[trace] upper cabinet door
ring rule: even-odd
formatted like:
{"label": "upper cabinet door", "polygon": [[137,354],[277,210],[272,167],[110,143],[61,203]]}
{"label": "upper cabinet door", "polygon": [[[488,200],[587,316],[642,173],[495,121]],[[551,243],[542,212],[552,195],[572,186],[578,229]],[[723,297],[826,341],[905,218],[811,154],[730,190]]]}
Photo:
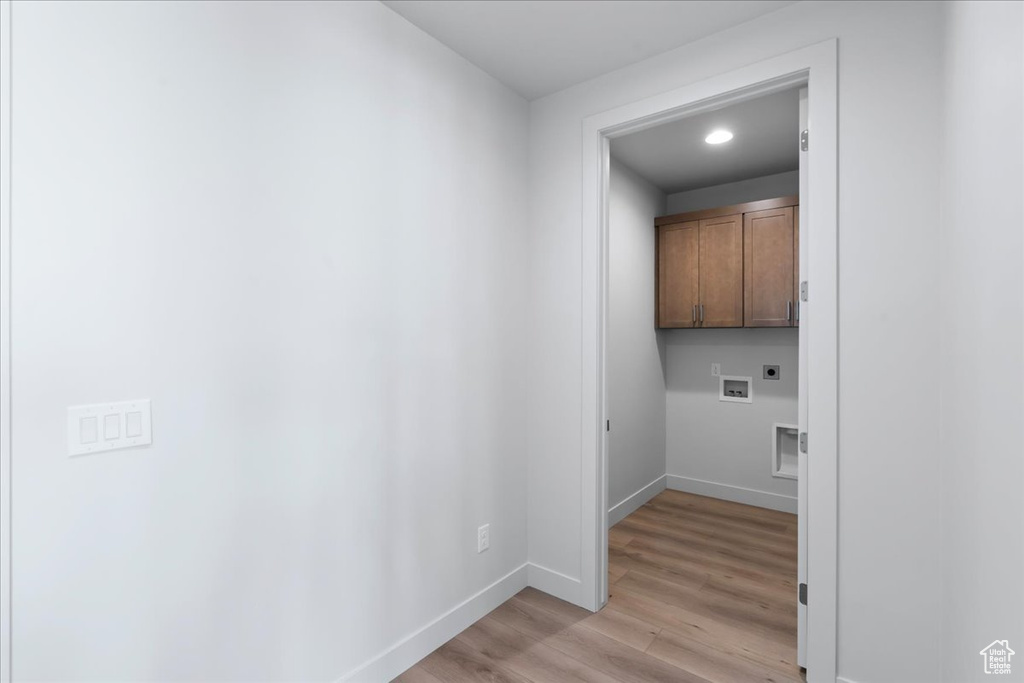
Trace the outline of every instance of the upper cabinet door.
{"label": "upper cabinet door", "polygon": [[800,277],[799,256],[800,252],[799,245],[799,206],[794,206],[792,210],[793,214],[794,233],[793,246],[793,295],[794,305],[793,326],[798,327],[800,323]]}
{"label": "upper cabinet door", "polygon": [[657,259],[656,310],[658,327],[677,328],[688,328],[695,327],[698,292],[698,222],[661,225],[657,232],[658,242],[656,248]]}
{"label": "upper cabinet door", "polygon": [[744,214],[745,288],[745,327],[787,327],[796,324],[796,267],[797,242],[793,206]]}
{"label": "upper cabinet door", "polygon": [[699,220],[700,263],[699,268],[699,304],[698,319],[700,327],[742,327],[744,323],[743,258],[743,240],[742,213],[713,218]]}

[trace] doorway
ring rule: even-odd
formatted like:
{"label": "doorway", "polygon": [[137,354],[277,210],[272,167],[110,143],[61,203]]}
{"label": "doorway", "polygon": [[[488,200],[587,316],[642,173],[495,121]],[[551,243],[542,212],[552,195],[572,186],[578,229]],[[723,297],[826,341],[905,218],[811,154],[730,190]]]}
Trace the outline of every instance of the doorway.
{"label": "doorway", "polygon": [[[792,87],[610,140],[607,352],[609,543],[609,600],[611,609],[656,622],[666,629],[654,642],[666,657],[680,657],[680,647],[669,644],[681,628],[688,642],[717,634],[707,645],[730,651],[741,660],[758,655],[757,664],[797,678],[806,614],[799,603],[798,498],[799,182],[801,115],[807,89]],[[654,616],[648,612],[663,599],[673,600]],[[676,665],[701,667],[683,656]]]}
{"label": "doorway", "polygon": [[611,140],[676,120],[801,86],[808,88],[807,111],[809,136],[813,138],[801,162],[803,179],[799,215],[805,254],[800,263],[800,279],[808,298],[801,302],[799,443],[808,445],[801,464],[804,485],[801,500],[807,541],[801,547],[806,569],[807,625],[806,665],[808,681],[834,680],[836,664],[837,439],[837,223],[836,218],[837,134],[836,41],[827,41],[585,119],[584,125],[583,324],[583,370],[582,477],[584,534],[581,561],[581,593],[586,606],[597,611],[608,601],[608,538],[606,520],[608,505],[608,396],[607,392],[608,254],[608,213]]}

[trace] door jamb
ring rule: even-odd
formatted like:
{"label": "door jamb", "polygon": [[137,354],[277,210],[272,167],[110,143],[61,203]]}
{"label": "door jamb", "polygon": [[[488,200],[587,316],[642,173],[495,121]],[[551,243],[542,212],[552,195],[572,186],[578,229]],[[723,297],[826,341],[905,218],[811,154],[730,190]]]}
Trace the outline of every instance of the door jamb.
{"label": "door jamb", "polygon": [[12,3],[6,0],[0,3],[0,261],[0,359],[0,682],[13,681],[12,646],[12,574],[11,540],[12,524],[11,447],[12,394],[11,385],[11,264],[11,191],[12,83],[12,30],[11,25]]}
{"label": "door jamb", "polygon": [[807,197],[801,197],[801,239],[808,241],[807,264],[801,263],[801,279],[809,281],[811,294],[802,306],[801,325],[807,327],[808,381],[808,460],[808,620],[807,681],[835,681],[837,665],[838,440],[838,103],[837,40],[831,39],[601,113],[583,120],[582,304],[581,461],[582,536],[581,541],[581,599],[583,606],[596,612],[607,602],[607,483],[608,479],[606,361],[608,258],[609,139],[805,83],[809,89],[808,107],[811,142],[807,157],[808,171],[813,178]]}

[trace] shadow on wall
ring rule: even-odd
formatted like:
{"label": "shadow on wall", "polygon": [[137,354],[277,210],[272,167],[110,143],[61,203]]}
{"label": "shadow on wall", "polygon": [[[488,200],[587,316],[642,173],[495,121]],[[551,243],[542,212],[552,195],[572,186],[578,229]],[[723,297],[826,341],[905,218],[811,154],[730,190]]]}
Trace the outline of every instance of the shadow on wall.
{"label": "shadow on wall", "polygon": [[[795,501],[796,481],[772,477],[771,456],[774,423],[796,424],[798,413],[798,330],[794,328],[663,330],[666,378],[666,466],[670,476],[702,482],[735,493],[742,489],[783,497]],[[722,375],[751,377],[752,402],[719,401],[720,378],[712,374],[712,364],[719,364]],[[765,364],[779,366],[779,380],[767,380],[762,377]],[[763,499],[745,501],[757,505]]]}
{"label": "shadow on wall", "polygon": [[[718,394],[718,379],[712,375],[711,363],[719,364],[723,375],[749,376],[753,378],[755,397],[770,397],[797,400],[798,329],[794,328],[775,329],[771,328],[737,328],[733,329],[664,329],[658,331],[659,347],[667,392],[677,392]],[[767,364],[780,366],[780,378],[776,380],[763,380],[763,366]]]}

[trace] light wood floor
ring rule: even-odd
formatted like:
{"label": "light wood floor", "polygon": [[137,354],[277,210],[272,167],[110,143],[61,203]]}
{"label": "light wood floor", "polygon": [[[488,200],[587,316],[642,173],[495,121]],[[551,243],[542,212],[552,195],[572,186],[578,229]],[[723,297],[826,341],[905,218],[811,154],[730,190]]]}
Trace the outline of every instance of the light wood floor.
{"label": "light wood floor", "polygon": [[606,608],[594,614],[528,587],[395,679],[402,683],[456,683],[474,681],[552,683],[583,681],[602,683],[804,681],[796,662],[796,589],[797,529],[794,515],[673,491],[664,491],[610,530],[609,567],[610,598]]}

